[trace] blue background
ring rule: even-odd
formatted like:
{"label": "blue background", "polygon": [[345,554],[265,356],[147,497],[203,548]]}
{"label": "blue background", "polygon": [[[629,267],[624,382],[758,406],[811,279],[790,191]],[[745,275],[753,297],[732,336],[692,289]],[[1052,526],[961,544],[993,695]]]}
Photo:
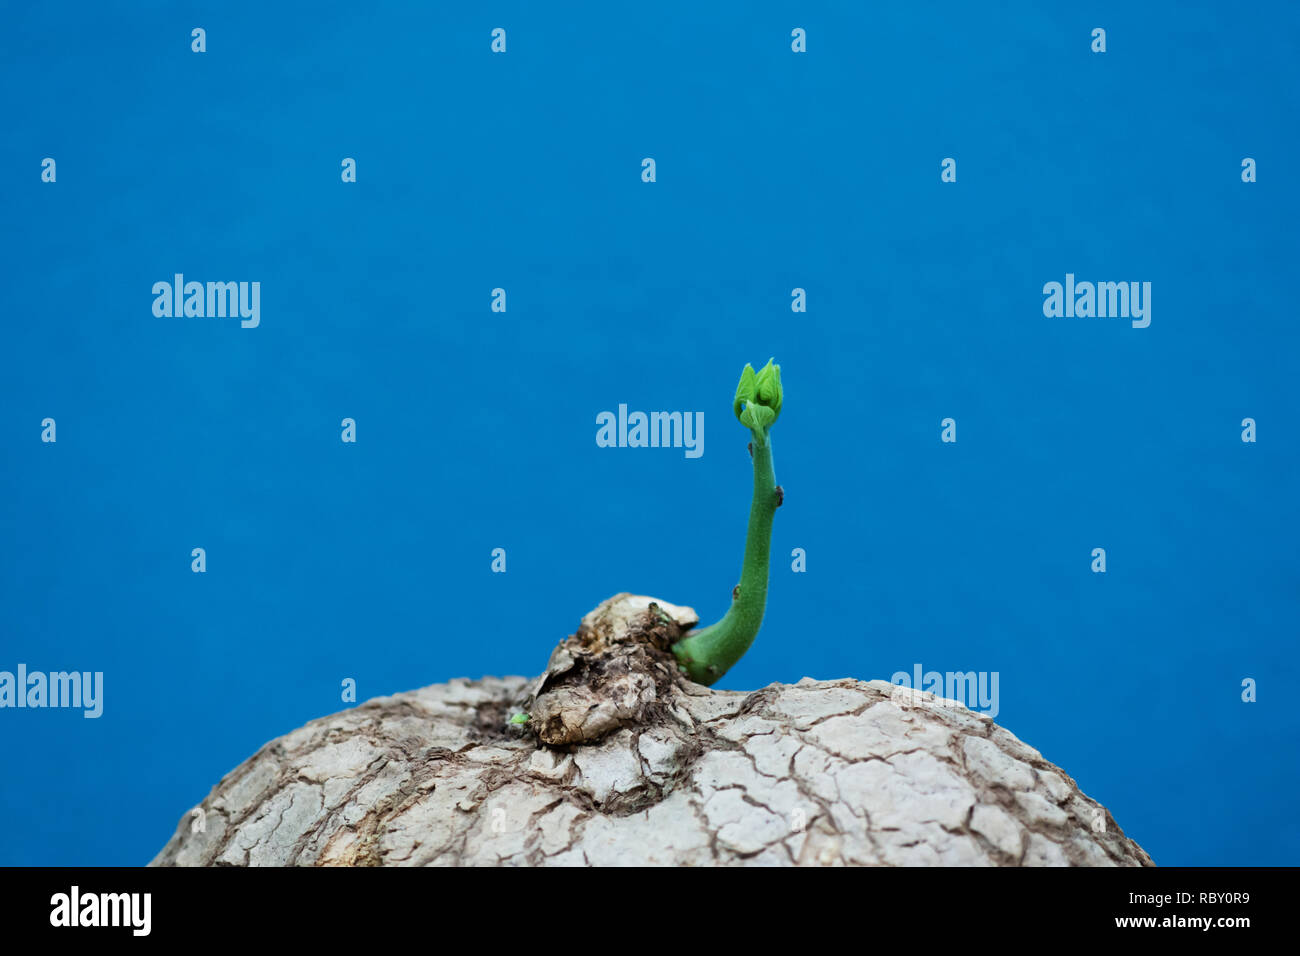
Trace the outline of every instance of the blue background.
{"label": "blue background", "polygon": [[[460,676],[534,674],[586,610],[623,589],[722,615],[738,573],[751,474],[730,399],[742,363],[781,362],[787,403],[772,439],[786,504],[777,516],[768,617],[755,647],[719,686],[740,690],[801,677],[887,679],[898,669],[999,671],[1001,723],[1065,768],[1161,864],[1298,864],[1297,674],[1295,221],[1300,17],[1294,4],[1088,4],[1070,12],[967,4],[658,4],[626,8],[525,3],[371,4],[334,8],[261,4],[7,5],[0,40],[3,347],[0,351],[0,669],[104,671],[105,715],[92,721],[71,710],[0,710],[0,863],[145,864],[216,781],[268,740],[341,707],[340,681],[355,677],[362,700]],[[1069,272],[1083,279],[1152,281],[1152,323],[1043,317],[1041,286]],[[262,323],[153,317],[151,285],[179,271],[189,279],[261,281]],[[705,451],[597,448],[595,416],[622,403],[639,410],[705,411]],[[340,182],[341,158],[357,158],[358,183]],[[492,548],[507,548],[508,573],[490,573]],[[957,419],[958,443],[940,443],[940,420]],[[58,444],[39,441],[43,417],[57,419]],[[1244,156],[1259,161],[1259,183],[1240,181]],[[489,52],[495,26],[508,29],[508,53]],[[207,29],[207,53],[190,52],[191,27]],[[793,27],[807,29],[809,53],[790,52]],[[207,549],[207,574],[190,572],[191,548]],[[1107,549],[1108,573],[1090,573],[1092,548]],[[790,312],[792,288],[807,289],[808,313]],[[959,182],[940,183],[940,159],[952,156]],[[358,421],[358,443],[340,442],[342,418]],[[793,547],[807,549],[807,574],[790,572]],[[43,157],[57,159],[57,183],[39,181]],[[1259,681],[1258,703],[1240,701],[1243,678]],[[1258,444],[1239,440],[1246,416],[1258,420]],[[508,290],[508,313],[488,309],[496,286]],[[1095,26],[1108,30],[1108,52],[1089,51]],[[656,158],[658,182],[640,181],[645,156]]]}

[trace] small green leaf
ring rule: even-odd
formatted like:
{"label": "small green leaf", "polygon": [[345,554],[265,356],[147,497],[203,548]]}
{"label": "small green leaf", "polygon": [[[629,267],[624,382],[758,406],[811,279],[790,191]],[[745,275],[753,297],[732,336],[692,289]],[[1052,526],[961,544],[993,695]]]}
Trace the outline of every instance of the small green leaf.
{"label": "small green leaf", "polygon": [[738,419],[741,415],[743,405],[754,400],[756,393],[756,377],[755,372],[751,364],[747,363],[744,368],[734,397],[733,410]]}
{"label": "small green leaf", "polygon": [[776,414],[771,408],[759,404],[751,403],[746,406],[740,417],[741,423],[752,430],[762,431],[770,427],[776,419]]}
{"label": "small green leaf", "polygon": [[779,416],[782,404],[783,391],[780,379],[780,366],[775,364],[771,358],[767,365],[756,374],[756,400],[761,404],[771,408],[774,413]]}
{"label": "small green leaf", "polygon": [[527,713],[517,713],[511,717],[508,723],[514,725],[524,724],[529,721],[530,717]]}

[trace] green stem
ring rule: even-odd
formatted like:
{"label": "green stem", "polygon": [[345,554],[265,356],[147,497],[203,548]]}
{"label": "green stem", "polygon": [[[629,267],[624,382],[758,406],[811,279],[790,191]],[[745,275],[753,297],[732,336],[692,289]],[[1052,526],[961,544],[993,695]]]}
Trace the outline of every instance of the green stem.
{"label": "green stem", "polygon": [[770,439],[765,430],[751,429],[754,486],[740,583],[727,612],[717,623],[693,632],[673,646],[674,653],[690,678],[700,684],[711,685],[721,678],[746,652],[756,637],[763,619],[768,585],[771,530],[775,512],[782,500],[782,493],[775,483]]}

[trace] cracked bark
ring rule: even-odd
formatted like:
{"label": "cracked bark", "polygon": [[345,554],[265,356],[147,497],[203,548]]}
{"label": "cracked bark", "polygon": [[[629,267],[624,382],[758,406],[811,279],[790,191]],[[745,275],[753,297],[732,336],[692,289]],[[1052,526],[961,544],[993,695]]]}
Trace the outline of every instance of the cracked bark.
{"label": "cracked bark", "polygon": [[[749,693],[711,690],[688,681],[675,669],[669,645],[696,621],[692,610],[621,593],[588,614],[577,632],[557,647],[544,674],[531,681],[516,677],[457,680],[371,701],[316,721],[269,743],[221,780],[204,801],[201,830],[189,811],[151,865],[630,865],[645,864],[872,865],[1153,865],[1149,857],[1066,773],[1003,728],[961,705],[879,681],[835,680],[777,684]],[[506,722],[522,708],[533,716],[521,729]]]}

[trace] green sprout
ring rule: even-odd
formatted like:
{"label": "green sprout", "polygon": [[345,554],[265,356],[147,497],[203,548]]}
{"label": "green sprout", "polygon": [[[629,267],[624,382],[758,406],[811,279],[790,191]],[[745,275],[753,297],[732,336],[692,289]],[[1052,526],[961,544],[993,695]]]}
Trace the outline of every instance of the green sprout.
{"label": "green sprout", "polygon": [[526,713],[515,713],[509,720],[508,723],[512,725],[518,725],[526,723],[530,720],[530,716]]}
{"label": "green sprout", "polygon": [[749,363],[745,366],[734,398],[733,409],[737,419],[751,431],[750,452],[753,464],[754,484],[740,583],[733,591],[731,606],[721,620],[707,627],[694,631],[675,644],[672,649],[685,673],[696,683],[711,685],[721,678],[747,651],[758,633],[764,614],[769,575],[769,557],[772,523],[776,509],[783,502],[783,490],[775,484],[769,430],[780,414],[783,396],[779,367],[771,359],[757,374]]}

